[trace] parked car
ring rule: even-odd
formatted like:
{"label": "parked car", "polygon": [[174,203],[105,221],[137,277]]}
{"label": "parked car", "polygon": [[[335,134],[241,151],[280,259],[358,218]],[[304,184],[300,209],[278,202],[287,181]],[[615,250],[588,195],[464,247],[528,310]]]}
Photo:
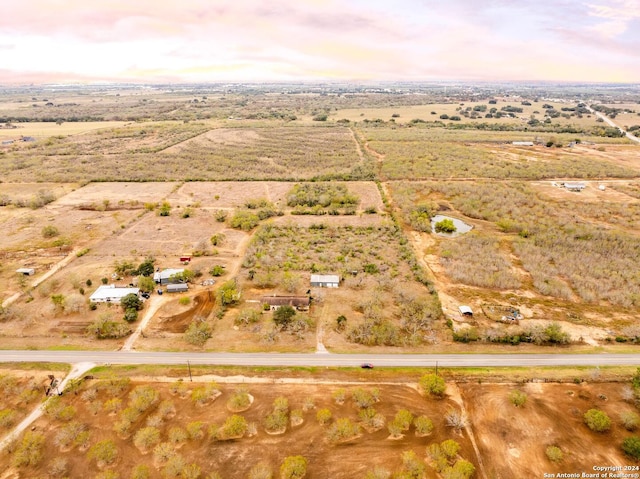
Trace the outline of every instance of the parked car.
{"label": "parked car", "polygon": [[372,363],[362,363],[360,367],[364,369],[373,369],[374,367]]}
{"label": "parked car", "polygon": [[163,290],[162,289],[158,289],[157,291],[158,295],[162,295],[163,294]]}
{"label": "parked car", "polygon": [[146,299],[149,299],[150,298],[150,294],[146,292],[142,292],[144,293],[141,293],[141,296]]}

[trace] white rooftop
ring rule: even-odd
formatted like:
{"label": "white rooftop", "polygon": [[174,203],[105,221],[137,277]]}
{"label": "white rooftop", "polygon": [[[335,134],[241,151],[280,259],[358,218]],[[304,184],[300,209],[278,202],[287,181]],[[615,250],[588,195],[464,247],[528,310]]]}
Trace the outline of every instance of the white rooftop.
{"label": "white rooftop", "polygon": [[472,316],[473,312],[472,310],[469,306],[465,306],[463,305],[458,308],[461,314],[471,314]]}
{"label": "white rooftop", "polygon": [[177,274],[183,273],[185,269],[181,268],[178,269],[174,268],[168,268],[159,272],[155,272],[153,278],[155,281],[159,281],[162,279],[169,279],[172,275]]}
{"label": "white rooftop", "polygon": [[328,275],[312,274],[311,277],[311,282],[335,283],[339,283],[340,280],[339,275]]}
{"label": "white rooftop", "polygon": [[108,299],[117,302],[125,296],[129,294],[139,294],[139,288],[125,287],[117,287],[113,284],[108,285],[103,285],[99,286],[97,290],[90,296],[90,300],[94,302],[104,301]]}

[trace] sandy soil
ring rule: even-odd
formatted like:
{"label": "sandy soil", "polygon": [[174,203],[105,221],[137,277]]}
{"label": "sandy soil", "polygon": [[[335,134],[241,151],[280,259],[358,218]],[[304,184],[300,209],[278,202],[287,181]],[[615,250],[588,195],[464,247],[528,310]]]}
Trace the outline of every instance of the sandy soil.
{"label": "sandy soil", "polygon": [[[244,478],[252,466],[263,460],[275,471],[286,455],[302,454],[309,462],[308,477],[359,478],[376,465],[397,472],[401,466],[400,454],[411,449],[426,463],[426,478],[439,478],[432,466],[426,450],[428,445],[452,438],[462,446],[459,455],[476,465],[476,477],[503,479],[538,477],[549,471],[590,472],[594,465],[632,465],[619,448],[622,440],[632,434],[620,425],[619,414],[636,410],[623,399],[623,383],[556,383],[530,382],[522,384],[484,384],[467,382],[449,383],[448,396],[442,400],[427,399],[418,394],[414,384],[378,384],[381,400],[373,407],[389,421],[402,407],[417,415],[427,415],[434,422],[434,431],[428,437],[416,438],[412,427],[400,440],[389,441],[386,428],[375,432],[364,431],[360,438],[341,445],[332,445],[325,438],[326,427],[320,426],[314,416],[319,408],[330,408],[334,419],[346,417],[358,423],[358,410],[349,398],[344,405],[336,405],[331,396],[340,386],[346,389],[348,398],[356,386],[345,378],[341,384],[321,381],[317,384],[291,382],[278,383],[276,379],[265,382],[259,377],[219,377],[222,394],[204,407],[193,405],[188,392],[208,378],[198,377],[195,383],[185,382],[187,394],[183,397],[172,394],[165,378],[137,378],[120,396],[126,404],[129,390],[148,383],[160,392],[160,400],[170,400],[176,407],[176,415],[165,420],[160,427],[162,441],[172,426],[185,427],[188,422],[199,420],[206,424],[221,424],[230,414],[225,404],[238,386],[246,387],[254,399],[250,408],[240,414],[257,427],[257,435],[230,441],[189,441],[175,449],[189,463],[195,462],[206,472],[218,471],[223,477]],[[78,409],[75,420],[88,425],[92,444],[103,439],[112,439],[120,452],[113,469],[124,474],[138,464],[147,464],[159,474],[160,467],[154,464],[152,454],[141,455],[132,443],[132,436],[123,439],[111,431],[115,418],[102,414],[94,415],[88,410],[89,402],[103,402],[109,398],[105,391],[98,392],[96,399],[84,400],[81,392],[77,395],[65,395],[62,400]],[[36,467],[28,467],[18,471],[10,466],[11,455],[0,456],[0,467],[4,467],[3,478],[39,477],[56,456],[67,460],[71,477],[91,477],[98,472],[95,462],[88,460],[85,452],[74,449],[63,452],[54,446],[53,438],[64,423],[43,415],[32,424],[35,431],[45,434],[44,460]],[[302,408],[305,398],[313,398],[315,408],[303,414],[303,424],[295,427],[288,426],[284,434],[268,435],[263,426],[264,417],[271,411],[273,400],[280,395],[288,398],[290,409]],[[612,420],[612,429],[605,433],[593,433],[583,422],[583,413],[592,408],[602,409]],[[471,426],[459,434],[446,425],[445,415],[452,410],[466,410]],[[554,465],[546,457],[545,450],[550,444],[562,449],[564,460]],[[510,391],[519,390],[528,396],[525,405],[517,409],[508,399]],[[133,431],[145,426],[146,418],[154,414],[153,407],[135,422]],[[92,389],[97,381],[89,380],[84,383],[83,390]],[[365,380],[359,387],[369,388],[375,385]]]}

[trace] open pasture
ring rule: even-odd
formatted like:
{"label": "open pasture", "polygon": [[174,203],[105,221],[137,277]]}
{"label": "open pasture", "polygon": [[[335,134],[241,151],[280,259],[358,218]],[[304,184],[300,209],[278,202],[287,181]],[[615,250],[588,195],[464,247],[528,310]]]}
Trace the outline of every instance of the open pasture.
{"label": "open pasture", "polygon": [[219,129],[213,130],[161,153],[161,158],[171,157],[185,164],[197,165],[201,173],[193,178],[214,179],[305,179],[326,176],[337,178],[344,177],[355,179],[366,177],[370,167],[358,156],[355,141],[350,130],[343,127],[281,127],[273,126],[268,128]]}
{"label": "open pasture", "polygon": [[27,176],[36,181],[121,181],[222,180],[273,179],[300,180],[315,178],[340,179],[373,179],[373,167],[366,159],[360,157],[351,130],[337,126],[290,127],[272,126],[265,128],[215,129],[203,123],[153,122],[103,130],[61,138],[52,137],[3,152],[3,161],[0,167],[0,173],[6,181],[20,182]]}
{"label": "open pasture", "polygon": [[0,139],[12,139],[17,140],[22,136],[32,136],[38,141],[47,139],[51,137],[77,135],[81,135],[100,130],[115,128],[121,128],[129,123],[122,121],[88,121],[86,122],[64,122],[60,125],[55,122],[27,122],[14,124],[15,128],[0,128]]}
{"label": "open pasture", "polygon": [[[453,139],[449,141],[436,139],[441,132],[436,129],[421,130],[413,129],[404,133],[404,139],[399,141],[373,130],[365,130],[365,138],[390,138],[381,140],[369,140],[367,146],[382,157],[380,173],[385,179],[445,178],[512,178],[531,179],[554,178],[625,178],[637,176],[640,171],[640,150],[635,146],[620,150],[620,154],[612,152],[606,154],[593,148],[550,148],[543,146],[523,147],[501,142],[474,143]],[[429,139],[432,134],[435,139]]]}
{"label": "open pasture", "polygon": [[[377,108],[368,108],[340,109],[331,115],[337,119],[347,119],[353,122],[361,122],[366,119],[370,121],[378,119],[386,121],[392,120],[398,124],[406,124],[414,120],[450,122],[448,118],[443,119],[440,115],[457,116],[460,120],[451,122],[452,124],[461,123],[495,123],[514,126],[524,129],[529,121],[534,118],[541,122],[545,121],[547,109],[558,113],[557,117],[551,118],[552,124],[565,125],[571,125],[581,128],[589,128],[597,125],[595,114],[577,114],[571,111],[563,111],[562,108],[574,108],[577,104],[541,101],[530,101],[531,105],[522,105],[523,99],[498,99],[495,104],[490,104],[486,101],[468,101],[397,106]],[[512,113],[513,117],[501,109],[513,107],[523,110]],[[486,118],[487,114],[495,115],[497,111],[502,116]],[[462,111],[468,111],[468,116],[463,115]],[[542,105],[553,107],[546,109]],[[495,113],[489,113],[494,109]]]}

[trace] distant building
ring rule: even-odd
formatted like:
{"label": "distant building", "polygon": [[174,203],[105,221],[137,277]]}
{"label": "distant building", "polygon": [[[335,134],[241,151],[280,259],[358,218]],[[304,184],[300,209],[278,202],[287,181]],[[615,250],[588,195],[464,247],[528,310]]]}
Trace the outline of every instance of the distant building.
{"label": "distant building", "polygon": [[515,141],[511,143],[515,146],[534,146],[534,142],[530,141]]}
{"label": "distant building", "polygon": [[30,136],[22,136],[21,139],[24,142],[34,142],[37,140],[34,137]]}
{"label": "distant building", "polygon": [[311,287],[318,287],[337,288],[339,287],[340,277],[337,275],[329,275],[311,274]]}
{"label": "distant building", "polygon": [[121,299],[129,294],[139,295],[139,288],[125,287],[118,287],[113,284],[109,285],[102,285],[89,297],[90,301],[96,303],[103,302],[120,303]]}
{"label": "distant building", "polygon": [[33,268],[20,268],[16,270],[17,273],[22,274],[26,276],[34,275],[35,273],[35,269]]}
{"label": "distant building", "polygon": [[170,278],[175,275],[183,273],[185,269],[168,268],[158,272],[155,272],[153,277],[154,281],[158,284],[163,284],[176,283]]}
{"label": "distant building", "polygon": [[466,306],[462,305],[464,306],[459,306],[459,312],[464,316],[473,316],[473,312],[471,308],[468,306]]}
{"label": "distant building", "polygon": [[14,140],[3,140],[2,143],[2,145],[10,145],[14,143]]}
{"label": "distant building", "polygon": [[184,292],[188,291],[188,285],[185,283],[178,283],[176,284],[168,284],[166,288],[167,292],[170,293]]}
{"label": "distant building", "polygon": [[283,306],[287,305],[292,307],[300,311],[305,311],[309,309],[310,303],[310,298],[307,296],[264,296],[261,300],[261,304],[265,305],[269,305],[269,310],[274,311]]}
{"label": "distant building", "polygon": [[579,192],[586,188],[586,187],[585,183],[579,182],[565,182],[563,185],[565,189],[569,190],[570,191],[574,191]]}

